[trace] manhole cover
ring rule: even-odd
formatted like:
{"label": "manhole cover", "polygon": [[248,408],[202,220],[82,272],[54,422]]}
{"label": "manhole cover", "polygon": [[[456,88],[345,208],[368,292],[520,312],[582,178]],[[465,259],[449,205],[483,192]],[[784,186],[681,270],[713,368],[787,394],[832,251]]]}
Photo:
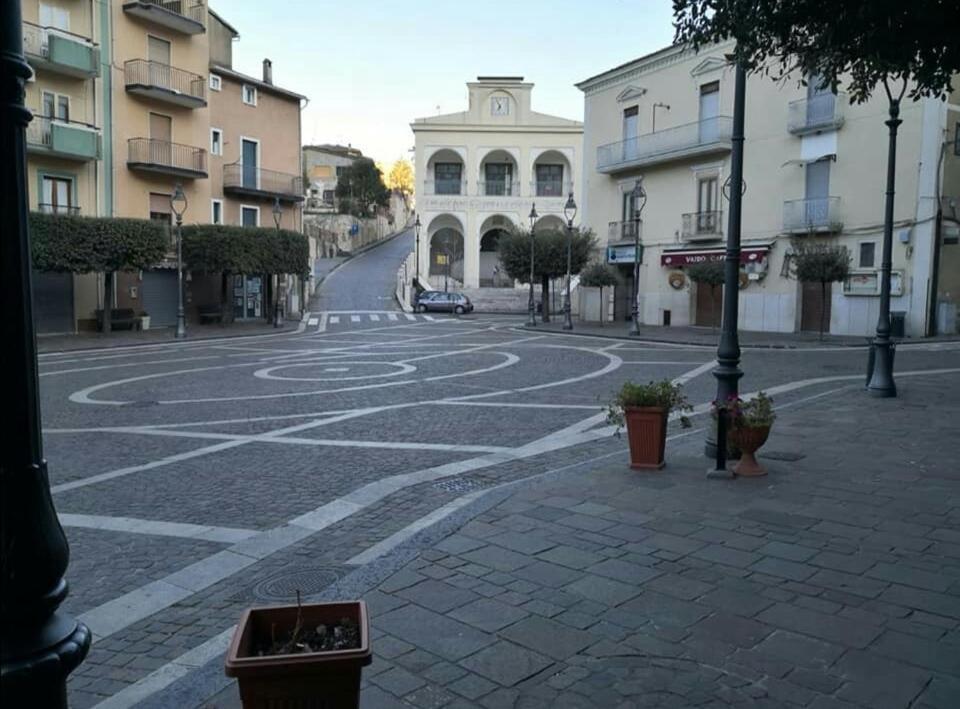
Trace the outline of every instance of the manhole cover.
{"label": "manhole cover", "polygon": [[807,457],[804,454],[786,451],[765,451],[760,453],[760,457],[776,460],[795,462]]}
{"label": "manhole cover", "polygon": [[481,480],[466,478],[452,478],[454,479],[441,480],[437,482],[433,483],[432,487],[446,492],[461,493],[477,490],[487,486],[487,483]]}
{"label": "manhole cover", "polygon": [[302,597],[318,594],[338,580],[340,576],[335,572],[327,568],[303,568],[301,569],[281,572],[255,584],[252,590],[253,596],[257,599],[265,601],[295,602],[298,590]]}

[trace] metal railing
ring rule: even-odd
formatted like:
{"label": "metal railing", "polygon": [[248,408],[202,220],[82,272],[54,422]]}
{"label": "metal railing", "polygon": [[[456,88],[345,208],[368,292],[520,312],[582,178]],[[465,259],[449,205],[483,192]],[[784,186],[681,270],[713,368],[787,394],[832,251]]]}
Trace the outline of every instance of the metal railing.
{"label": "metal railing", "polygon": [[466,181],[462,180],[448,179],[438,179],[434,180],[425,180],[424,185],[426,195],[467,195],[466,185]]}
{"label": "metal railing", "polygon": [[638,231],[638,227],[642,237],[642,221],[639,223],[633,220],[627,221],[611,221],[608,225],[608,242],[616,242],[636,238]]}
{"label": "metal railing", "polygon": [[145,138],[131,138],[128,142],[128,162],[156,167],[200,173],[207,173],[207,154],[205,149],[193,146],[179,144],[157,139]]}
{"label": "metal railing", "polygon": [[481,196],[520,196],[520,185],[519,181],[510,181],[489,179],[491,180],[481,180],[478,184],[478,194]]}
{"label": "metal railing", "polygon": [[53,204],[49,203],[39,203],[37,206],[37,211],[46,214],[63,215],[76,216],[80,214],[80,207],[78,206]]}
{"label": "metal railing", "polygon": [[842,226],[842,220],[839,213],[840,197],[827,197],[822,198],[791,200],[784,202],[783,215],[784,230],[788,232],[831,231],[839,231]]}
{"label": "metal railing", "polygon": [[182,16],[188,18],[205,26],[205,7],[202,3],[185,0],[137,0],[138,4],[152,5]]}
{"label": "metal railing", "polygon": [[789,132],[794,133],[829,128],[835,128],[840,126],[844,123],[843,104],[846,99],[846,93],[839,92],[835,94],[831,93],[817,95],[811,98],[794,101],[788,104],[788,120],[787,127]]}
{"label": "metal railing", "polygon": [[574,190],[572,181],[557,180],[535,180],[531,182],[531,192],[533,196],[544,197],[565,197]]}
{"label": "metal railing", "polygon": [[710,238],[719,237],[723,234],[722,223],[723,211],[699,211],[701,212],[686,213],[682,215],[681,237],[685,240],[701,238]]}
{"label": "metal railing", "polygon": [[69,126],[74,128],[96,132],[100,130],[95,126],[78,121],[66,120],[54,117],[37,115],[35,112],[32,120],[28,124],[26,130],[26,138],[28,144],[50,148],[53,144],[53,140],[52,135],[53,131],[52,126],[58,124]]}
{"label": "metal railing", "polygon": [[191,72],[154,61],[143,59],[132,59],[124,63],[125,82],[127,87],[136,86],[160,89],[173,93],[185,95],[201,101],[205,100],[206,81],[204,77]]}
{"label": "metal railing", "polygon": [[597,168],[602,169],[638,161],[647,160],[677,152],[719,143],[730,142],[732,135],[732,118],[727,116],[719,116],[707,119],[604,145],[598,147]]}
{"label": "metal railing", "polygon": [[49,36],[57,35],[89,47],[97,46],[90,38],[54,27],[45,27],[26,21],[22,21],[24,54],[47,58],[49,54]]}
{"label": "metal railing", "polygon": [[233,163],[223,166],[223,185],[224,189],[233,188],[239,188],[298,197],[302,196],[302,177],[292,174],[259,168],[255,166],[247,166],[237,163]]}

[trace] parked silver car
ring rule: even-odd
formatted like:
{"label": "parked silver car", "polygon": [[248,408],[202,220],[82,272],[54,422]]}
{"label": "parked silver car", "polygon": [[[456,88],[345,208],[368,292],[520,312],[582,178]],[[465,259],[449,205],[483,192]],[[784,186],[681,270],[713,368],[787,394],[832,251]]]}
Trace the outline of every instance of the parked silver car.
{"label": "parked silver car", "polygon": [[461,293],[454,292],[426,291],[419,296],[416,308],[417,312],[435,311],[440,312],[453,312],[459,314],[472,312],[474,307],[468,298]]}

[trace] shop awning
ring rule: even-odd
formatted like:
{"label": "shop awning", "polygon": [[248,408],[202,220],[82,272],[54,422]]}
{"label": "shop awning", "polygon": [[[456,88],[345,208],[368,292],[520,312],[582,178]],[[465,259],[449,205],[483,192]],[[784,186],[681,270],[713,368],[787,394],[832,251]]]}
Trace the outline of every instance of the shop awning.
{"label": "shop awning", "polygon": [[[713,248],[711,249],[666,249],[661,254],[661,266],[668,267],[682,267],[688,265],[710,261],[724,261],[726,248]],[[766,258],[771,248],[770,244],[760,245],[742,246],[740,258],[741,263],[751,263]]]}

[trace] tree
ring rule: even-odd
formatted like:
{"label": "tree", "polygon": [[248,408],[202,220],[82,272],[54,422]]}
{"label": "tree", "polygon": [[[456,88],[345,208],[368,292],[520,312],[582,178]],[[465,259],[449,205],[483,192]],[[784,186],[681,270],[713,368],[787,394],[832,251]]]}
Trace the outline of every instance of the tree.
{"label": "tree", "polygon": [[620,281],[619,277],[615,269],[605,263],[599,262],[592,262],[584,268],[581,273],[580,282],[581,286],[588,287],[598,287],[600,290],[600,322],[602,327],[604,319],[603,287],[615,287]]}
{"label": "tree", "polygon": [[[798,281],[806,283],[821,283],[821,303],[826,303],[826,288],[828,283],[845,281],[848,276],[850,268],[850,255],[846,247],[796,242],[792,246],[791,263],[791,273]],[[821,307],[819,330],[819,339],[823,339],[826,308]]]}
{"label": "tree", "polygon": [[716,261],[710,260],[693,264],[688,267],[688,276],[690,280],[698,284],[698,287],[709,286],[711,293],[711,304],[710,319],[715,330],[716,324],[714,309],[716,287],[724,285],[725,277],[724,261]]}
{"label": "tree", "polygon": [[383,181],[383,175],[371,159],[367,158],[360,158],[351,165],[343,170],[338,178],[336,190],[336,196],[339,201],[339,211],[343,214],[350,214],[359,218],[371,217],[371,207],[385,207],[389,206],[390,193]]}
{"label": "tree", "polygon": [[111,332],[111,299],[114,271],[132,271],[147,268],[162,260],[170,247],[169,229],[164,224],[150,220],[54,215],[30,212],[30,227],[33,267],[39,270],[78,273],[103,272],[103,333]]}
{"label": "tree", "polygon": [[388,173],[385,181],[388,188],[399,192],[406,198],[413,194],[415,185],[414,169],[411,163],[407,160],[402,158],[395,161],[391,167]]}
{"label": "tree", "polygon": [[[567,264],[567,237],[566,230],[562,228],[548,228],[536,230],[534,242],[534,277],[540,279],[542,288],[543,322],[549,322],[549,280],[566,274]],[[517,228],[501,235],[498,244],[498,255],[501,266],[509,277],[524,283],[530,283],[530,231]],[[591,230],[573,229],[571,244],[571,274],[578,274],[589,261],[596,242]]]}

